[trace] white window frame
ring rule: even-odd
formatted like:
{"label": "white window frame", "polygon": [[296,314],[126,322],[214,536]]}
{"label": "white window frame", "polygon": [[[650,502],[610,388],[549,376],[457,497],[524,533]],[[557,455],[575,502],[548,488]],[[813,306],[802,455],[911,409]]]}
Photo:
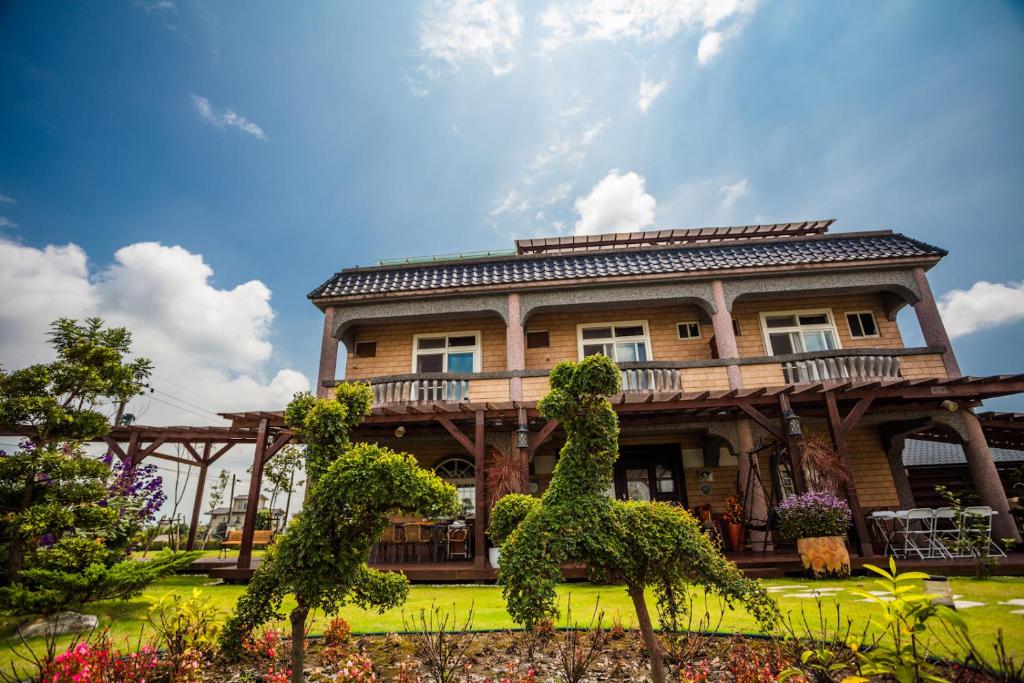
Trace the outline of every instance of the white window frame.
{"label": "white window frame", "polygon": [[[448,373],[448,355],[450,350],[447,345],[450,337],[472,336],[476,339],[473,347],[459,347],[458,353],[473,351],[473,373],[481,372],[482,356],[482,339],[480,330],[466,331],[423,333],[413,335],[411,373],[417,373],[417,359],[420,354],[433,355],[442,352],[444,356],[442,373]],[[425,338],[438,338],[445,337],[445,347],[441,349],[430,349],[418,350],[418,340]]]}
{"label": "white window frame", "polygon": [[[699,321],[681,321],[676,323],[677,333],[678,339],[685,341],[698,340],[702,338],[702,327]],[[697,336],[692,336],[684,337],[679,334],[679,329],[683,324],[688,326],[693,325],[697,327]]]}
{"label": "white window frame", "polygon": [[[874,312],[870,310],[858,310],[856,311],[848,311],[844,314],[850,334],[851,339],[869,339],[881,337],[880,331],[880,327],[878,324],[878,319]],[[870,315],[873,321],[875,329],[875,334],[871,335],[855,335],[849,320],[849,316],[861,316],[863,315]],[[863,324],[861,323],[862,328],[863,330]]]}
{"label": "white window frame", "polygon": [[[651,343],[649,328],[647,320],[634,320],[630,321],[622,321],[591,323],[582,323],[577,325],[578,360],[582,360],[585,357],[583,351],[585,344],[599,343],[598,340],[583,340],[582,331],[587,328],[642,326],[643,330],[642,341],[646,344],[647,357],[647,361],[654,361],[653,351]],[[621,338],[617,341],[641,341],[640,337]],[[613,337],[609,341],[614,344],[617,340]]]}
{"label": "white window frame", "polygon": [[[835,322],[835,318],[831,308],[819,309],[790,310],[776,311],[763,311],[759,313],[766,355],[775,356],[770,339],[770,334],[775,333],[811,331],[818,331],[827,330],[832,331],[836,346],[836,350],[842,349],[842,342]],[[828,324],[803,326],[799,324],[793,327],[773,328],[767,328],[767,317],[822,315],[826,315],[828,319]],[[803,353],[807,351],[796,351],[793,353]]]}

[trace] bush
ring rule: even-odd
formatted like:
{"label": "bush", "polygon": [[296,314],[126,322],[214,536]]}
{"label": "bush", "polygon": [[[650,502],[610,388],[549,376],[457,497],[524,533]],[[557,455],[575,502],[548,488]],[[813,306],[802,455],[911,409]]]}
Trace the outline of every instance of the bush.
{"label": "bush", "polygon": [[509,494],[498,500],[491,512],[487,535],[496,546],[500,546],[509,537],[519,524],[538,504],[539,500],[531,496],[523,494]]}
{"label": "bush", "polygon": [[778,531],[784,538],[792,540],[803,538],[831,536],[845,536],[852,519],[851,510],[846,501],[826,493],[808,492],[803,494],[786,499],[776,509]]}

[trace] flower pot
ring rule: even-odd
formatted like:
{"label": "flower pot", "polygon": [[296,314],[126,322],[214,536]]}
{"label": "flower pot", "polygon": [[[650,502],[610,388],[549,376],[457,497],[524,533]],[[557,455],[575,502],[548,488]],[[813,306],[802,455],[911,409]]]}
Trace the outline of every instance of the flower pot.
{"label": "flower pot", "polygon": [[797,540],[797,547],[804,570],[814,578],[847,578],[850,574],[850,558],[843,536],[829,536],[827,537],[818,537],[802,538]]}
{"label": "flower pot", "polygon": [[743,549],[743,525],[739,523],[726,523],[726,529],[731,549],[735,552],[737,552]]}
{"label": "flower pot", "polygon": [[499,563],[500,549],[496,547],[489,547],[488,550],[488,557],[490,565],[495,568],[499,568]]}

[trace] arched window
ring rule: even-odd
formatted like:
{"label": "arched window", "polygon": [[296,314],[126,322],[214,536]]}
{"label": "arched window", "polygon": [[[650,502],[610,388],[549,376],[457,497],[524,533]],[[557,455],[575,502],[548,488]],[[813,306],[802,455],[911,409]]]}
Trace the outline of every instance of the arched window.
{"label": "arched window", "polygon": [[434,467],[434,472],[445,481],[455,486],[462,505],[463,515],[468,518],[475,517],[476,488],[475,469],[474,463],[466,458],[458,457],[452,457],[441,462]]}

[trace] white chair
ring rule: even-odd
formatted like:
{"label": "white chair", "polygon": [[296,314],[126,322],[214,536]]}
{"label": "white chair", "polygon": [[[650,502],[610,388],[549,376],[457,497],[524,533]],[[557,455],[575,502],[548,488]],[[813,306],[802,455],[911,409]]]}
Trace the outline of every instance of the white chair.
{"label": "white chair", "polygon": [[903,520],[904,524],[903,535],[903,547],[904,557],[908,557],[912,553],[916,554],[920,559],[928,559],[934,556],[934,511],[930,508],[914,508],[907,511],[906,516]]}
{"label": "white chair", "polygon": [[1003,550],[991,537],[992,524],[992,517],[997,513],[992,510],[990,506],[969,506],[964,509],[964,526],[970,525],[971,529],[977,529],[985,535],[985,554],[1006,557],[1006,553]]}
{"label": "white chair", "polygon": [[885,544],[883,552],[887,555],[891,554],[898,557],[899,556],[893,542],[897,527],[897,513],[887,510],[879,510],[871,513],[870,518],[876,531],[878,538],[883,539]]}
{"label": "white chair", "polygon": [[960,528],[954,511],[948,507],[934,509],[934,531],[933,538],[935,550],[941,555],[948,558],[961,557],[965,556],[964,550],[960,541]]}

